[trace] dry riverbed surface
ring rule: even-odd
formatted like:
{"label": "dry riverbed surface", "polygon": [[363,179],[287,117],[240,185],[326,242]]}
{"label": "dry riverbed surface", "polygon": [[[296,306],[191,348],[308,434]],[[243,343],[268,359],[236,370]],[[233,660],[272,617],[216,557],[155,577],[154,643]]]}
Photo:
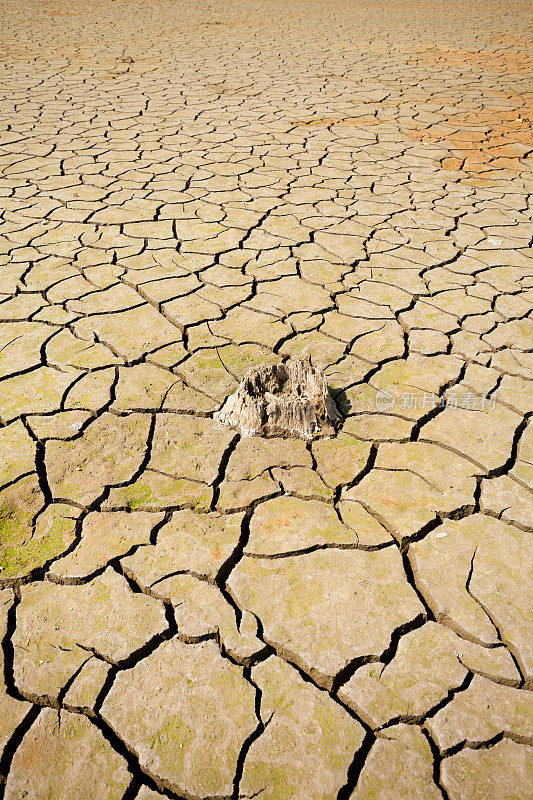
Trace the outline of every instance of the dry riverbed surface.
{"label": "dry riverbed surface", "polygon": [[[226,0],[2,0],[0,56],[0,638],[0,796],[8,800],[238,800],[509,800],[531,795],[533,654],[530,618],[533,427],[528,427],[531,410],[532,279],[530,22],[527,2],[388,0]],[[305,355],[324,370],[345,419],[337,435],[312,441],[243,437],[212,419],[248,368]]]}

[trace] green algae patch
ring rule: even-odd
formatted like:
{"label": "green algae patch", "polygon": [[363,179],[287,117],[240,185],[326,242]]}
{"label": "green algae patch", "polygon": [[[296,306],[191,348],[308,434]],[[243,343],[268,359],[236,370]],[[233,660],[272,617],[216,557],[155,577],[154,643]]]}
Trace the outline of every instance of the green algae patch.
{"label": "green algae patch", "polygon": [[178,716],[175,715],[166,719],[154,735],[151,742],[151,749],[156,752],[161,764],[162,769],[166,771],[175,771],[183,773],[185,758],[191,745],[195,739],[194,729],[189,724]]}
{"label": "green algae patch", "polygon": [[63,504],[52,505],[36,518],[43,501],[35,476],[30,476],[10,487],[10,497],[2,496],[3,502],[0,506],[0,579],[14,579],[23,577],[33,570],[43,566],[66,550],[75,538],[75,516],[78,512]]}
{"label": "green algae patch", "polygon": [[115,488],[111,491],[107,505],[114,508],[126,508],[132,510],[163,510],[170,506],[185,506],[201,510],[208,510],[212,495],[212,489],[201,482],[176,478],[154,472],[148,468],[139,479],[129,486]]}
{"label": "green algae patch", "polygon": [[[21,422],[17,421],[0,429],[0,486],[4,486],[11,482],[18,480],[21,476],[31,474],[35,469],[35,442],[32,440]],[[2,502],[0,498],[0,508]]]}
{"label": "green algae patch", "polygon": [[132,510],[136,510],[152,503],[158,503],[157,495],[154,495],[153,490],[147,485],[143,485],[140,481],[134,484],[125,488],[116,490],[116,495],[122,497],[127,508]]}

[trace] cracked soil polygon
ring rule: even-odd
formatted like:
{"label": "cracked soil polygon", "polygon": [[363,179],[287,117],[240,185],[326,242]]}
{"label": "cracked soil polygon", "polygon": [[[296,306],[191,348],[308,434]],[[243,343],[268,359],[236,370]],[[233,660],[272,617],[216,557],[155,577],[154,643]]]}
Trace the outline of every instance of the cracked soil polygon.
{"label": "cracked soil polygon", "polygon": [[[392,792],[400,798],[507,800],[531,795],[531,694],[533,675],[530,574],[532,513],[531,330],[533,260],[530,13],[525,0],[429,4],[423,0],[352,2],[230,0],[217,6],[183,0],[0,0],[0,637],[0,799],[140,800],[266,797],[276,800],[388,800]],[[344,419],[336,435],[318,440],[246,438],[212,420],[249,369],[306,357],[322,369]]]}

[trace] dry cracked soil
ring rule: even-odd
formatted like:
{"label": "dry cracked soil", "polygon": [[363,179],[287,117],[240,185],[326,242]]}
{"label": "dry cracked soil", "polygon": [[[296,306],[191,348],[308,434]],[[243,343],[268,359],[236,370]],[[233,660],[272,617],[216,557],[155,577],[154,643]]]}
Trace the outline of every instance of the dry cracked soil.
{"label": "dry cracked soil", "polygon": [[[533,435],[531,415],[532,271],[531,19],[526,1],[326,0],[2,0],[0,56],[0,661],[0,798],[38,800],[515,800],[532,796],[531,500]],[[323,368],[345,419],[338,435],[318,440],[246,438],[212,420],[248,368],[304,355]]]}

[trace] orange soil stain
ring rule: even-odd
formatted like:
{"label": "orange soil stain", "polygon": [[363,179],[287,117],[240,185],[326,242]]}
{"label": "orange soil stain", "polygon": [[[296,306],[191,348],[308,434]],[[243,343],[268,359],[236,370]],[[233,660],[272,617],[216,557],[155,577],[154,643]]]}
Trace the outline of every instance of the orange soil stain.
{"label": "orange soil stain", "polygon": [[533,150],[533,137],[531,121],[533,117],[533,106],[529,98],[517,95],[508,96],[504,99],[514,102],[520,110],[504,110],[490,106],[480,109],[469,108],[464,104],[457,107],[457,112],[447,118],[445,126],[437,124],[423,128],[414,126],[403,130],[412,140],[436,144],[442,144],[450,149],[452,155],[442,161],[443,169],[477,174],[491,171],[494,176],[505,177],[500,171],[505,169],[506,177],[522,172],[524,168],[521,158],[530,146]]}
{"label": "orange soil stain", "polygon": [[434,65],[446,69],[472,69],[485,72],[504,73],[519,73],[530,74],[533,70],[533,55],[527,52],[511,50],[503,50],[497,51],[483,50],[479,52],[466,50],[442,50],[438,48],[428,48],[412,54],[418,64]]}

